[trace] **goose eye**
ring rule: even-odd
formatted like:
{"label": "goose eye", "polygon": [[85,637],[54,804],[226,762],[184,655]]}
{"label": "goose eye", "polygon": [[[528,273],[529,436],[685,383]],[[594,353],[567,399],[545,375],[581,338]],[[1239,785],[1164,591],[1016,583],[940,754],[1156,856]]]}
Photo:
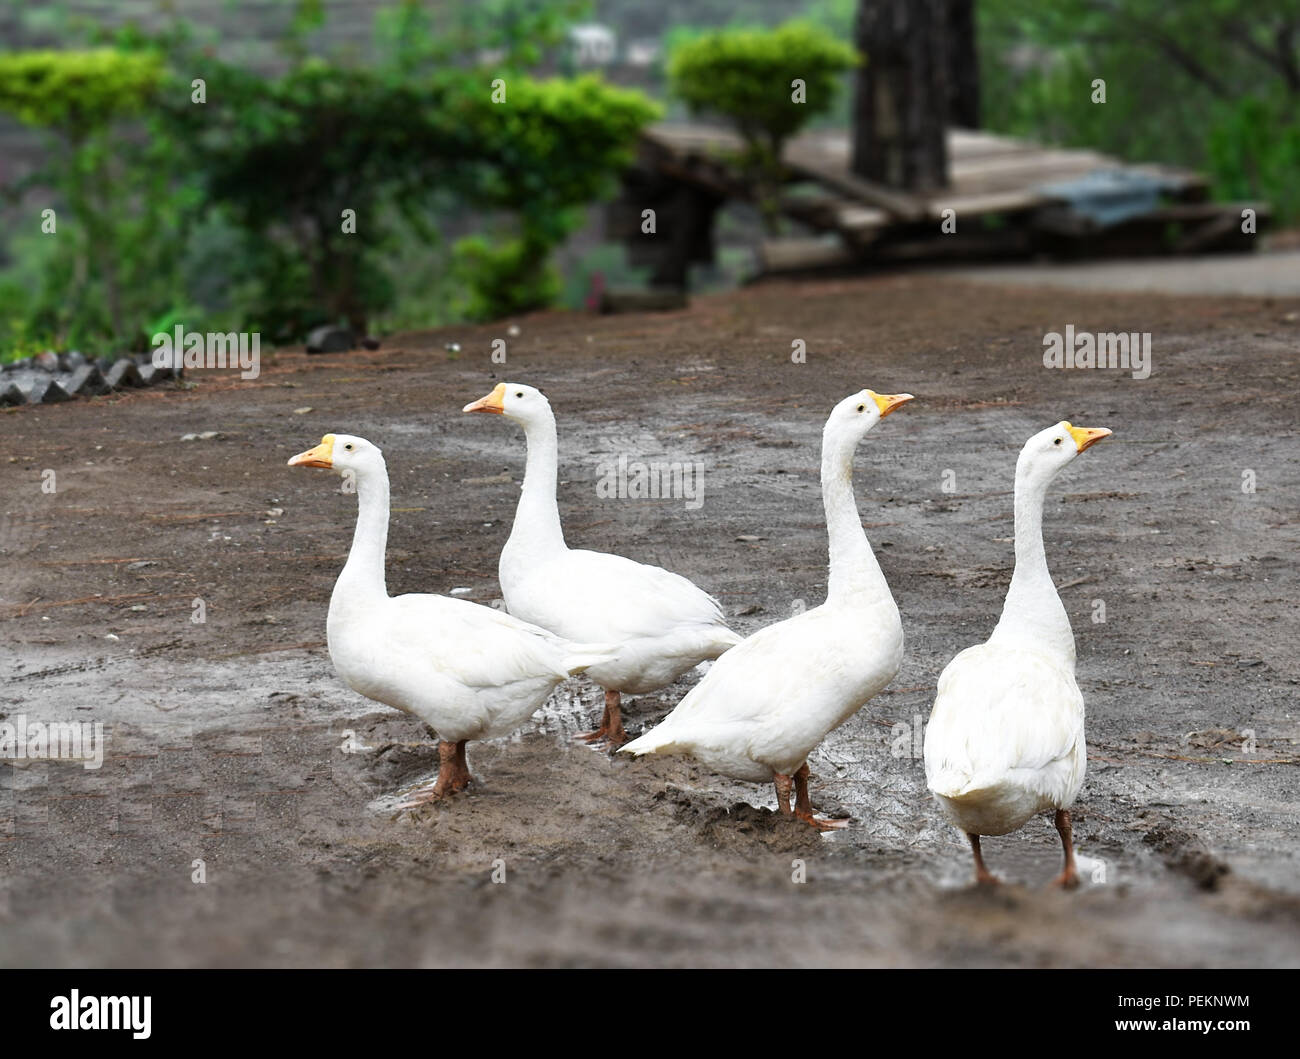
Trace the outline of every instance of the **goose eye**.
{"label": "goose eye", "polygon": [[1062,444],[1062,438],[1058,437],[1054,439],[1054,444],[1058,446]]}
{"label": "goose eye", "polygon": [[349,451],[353,450],[354,446],[350,443],[344,445],[345,450]]}
{"label": "goose eye", "polygon": [[516,393],[516,397],[519,398],[523,398],[524,395],[522,391],[520,391]]}
{"label": "goose eye", "polygon": [[861,404],[857,406],[857,410],[858,412],[862,412],[866,409],[864,404]]}

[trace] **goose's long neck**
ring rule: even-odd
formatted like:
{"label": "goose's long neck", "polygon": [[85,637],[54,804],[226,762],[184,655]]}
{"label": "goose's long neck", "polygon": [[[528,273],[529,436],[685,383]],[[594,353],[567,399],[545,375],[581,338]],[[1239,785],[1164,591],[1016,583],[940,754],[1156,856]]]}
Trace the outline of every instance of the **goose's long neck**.
{"label": "goose's long neck", "polygon": [[390,513],[389,484],[386,468],[381,466],[377,472],[359,473],[356,478],[358,511],[353,540],[347,560],[335,586],[335,595],[351,603],[360,603],[387,597],[385,574],[385,555]]}
{"label": "goose's long neck", "polygon": [[1075,645],[1068,616],[1052,581],[1047,564],[1042,532],[1042,519],[1048,480],[1031,476],[1018,470],[1015,492],[1015,567],[1002,615],[992,637],[1034,644],[1066,658],[1072,667],[1075,659]]}
{"label": "goose's long neck", "polygon": [[824,438],[821,474],[821,482],[829,539],[829,561],[828,602],[873,599],[882,592],[888,596],[888,588],[861,524],[852,486],[852,462],[855,447]]}
{"label": "goose's long neck", "polygon": [[512,543],[525,545],[531,554],[545,554],[563,550],[565,546],[557,504],[558,442],[555,421],[553,415],[544,415],[525,423],[527,453],[524,479],[511,536]]}

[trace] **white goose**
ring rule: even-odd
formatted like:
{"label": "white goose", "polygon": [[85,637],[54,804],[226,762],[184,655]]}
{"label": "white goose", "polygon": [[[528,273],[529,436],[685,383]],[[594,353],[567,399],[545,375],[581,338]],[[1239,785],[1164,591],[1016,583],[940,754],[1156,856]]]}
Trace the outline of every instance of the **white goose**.
{"label": "white goose", "polygon": [[364,438],[328,433],[316,447],[291,458],[288,465],[330,469],[354,477],[359,512],[349,557],[332,591],[327,622],[327,639],[332,662],[343,681],[361,695],[413,715],[432,729],[439,739],[440,767],[436,782],[404,803],[404,808],[463,790],[471,781],[465,754],[466,741],[505,735],[524,723],[562,680],[612,656],[608,646],[575,644],[496,610],[467,601],[430,594],[388,595],[385,582],[385,554],[389,517],[389,479],[381,450]]}
{"label": "white goose", "polygon": [[943,671],[923,744],[927,783],[946,815],[969,838],[979,884],[997,883],[983,863],[979,836],[1008,834],[1039,812],[1053,810],[1064,851],[1064,869],[1055,882],[1068,888],[1078,884],[1069,810],[1082,785],[1086,766],[1083,699],[1075,680],[1075,646],[1070,623],[1047,569],[1042,532],[1042,516],[1047,487],[1066,463],[1112,431],[1075,427],[1063,421],[1031,437],[1018,457],[1015,481],[1015,568],[1000,620],[988,641],[960,652]]}
{"label": "white goose", "polygon": [[826,603],[755,633],[717,661],[706,676],[657,727],[622,748],[633,755],[687,753],[718,773],[753,782],[774,781],[780,810],[789,816],[791,786],[797,794],[793,814],[821,830],[846,826],[846,822],[815,817],[809,796],[807,756],[829,732],[847,720],[893,679],[901,664],[903,640],[899,611],[861,525],[853,493],[852,464],[857,444],[883,417],[913,397],[909,394],[883,395],[865,389],[834,406],[823,432],[821,482],[829,539],[830,568]]}
{"label": "white goose", "polygon": [[700,662],[717,658],[742,639],[727,627],[718,602],[682,576],[617,555],[569,548],[565,543],[557,505],[558,444],[555,419],[546,395],[532,386],[501,383],[486,396],[465,406],[464,411],[501,414],[523,426],[527,448],[525,475],[513,527],[499,560],[499,579],[508,612],[571,640],[619,644],[615,659],[588,667],[587,676],[605,689],[605,708],[599,728],[580,737],[619,746],[626,740],[621,715],[621,693],[642,694],[663,688]]}

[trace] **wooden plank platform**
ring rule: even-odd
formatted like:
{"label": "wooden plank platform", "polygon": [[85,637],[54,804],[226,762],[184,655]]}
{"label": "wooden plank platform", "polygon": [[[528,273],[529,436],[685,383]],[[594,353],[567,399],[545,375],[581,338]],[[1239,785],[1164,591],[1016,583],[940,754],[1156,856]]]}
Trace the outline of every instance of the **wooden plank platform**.
{"label": "wooden plank platform", "polygon": [[[848,262],[992,254],[1103,252],[1107,243],[1147,244],[1152,252],[1213,250],[1233,245],[1241,206],[1252,205],[1262,219],[1269,213],[1266,204],[1210,204],[1208,182],[1197,172],[1155,164],[1131,164],[1094,150],[1050,147],[984,131],[949,129],[950,186],[931,193],[906,192],[865,180],[850,171],[851,142],[846,129],[821,129],[804,133],[788,142],[783,159],[788,179],[778,212],[815,233],[763,242],[760,263],[774,271],[835,266]],[[729,128],[695,123],[659,123],[644,132],[637,169],[641,183],[635,195],[630,184],[624,201],[611,208],[611,216],[632,217],[646,200],[646,184],[659,187],[660,201],[669,201],[664,188],[689,188],[716,205],[731,199],[754,202],[756,193],[736,163],[743,141]],[[1164,185],[1161,207],[1100,230],[1064,199],[1044,189],[1102,171],[1118,170],[1154,177]],[[684,275],[689,261],[706,261],[711,232],[699,240],[678,240],[677,246],[691,245],[688,259],[673,258],[661,275]],[[956,211],[959,235],[943,234],[939,227],[947,209]],[[637,254],[672,256],[665,242],[652,248],[640,241]],[[1000,232],[977,222],[988,216],[1002,217]],[[632,242],[637,237],[625,218],[616,228]],[[829,233],[839,238],[839,248],[823,240]],[[1171,241],[1169,224],[1179,227]]]}
{"label": "wooden plank platform", "polygon": [[[945,207],[975,213],[1033,209],[1054,201],[1034,189],[1040,185],[1069,180],[1099,169],[1125,168],[1164,178],[1172,185],[1173,198],[1193,197],[1206,186],[1205,179],[1196,172],[1155,165],[1134,165],[1096,151],[1047,147],[981,131],[952,129],[948,133],[951,185],[942,191],[923,195],[902,192],[865,182],[849,171],[850,147],[849,134],[842,130],[815,130],[793,138],[787,146],[784,161],[794,175],[809,178],[859,203],[879,208],[901,221],[938,217]],[[743,148],[740,138],[728,128],[697,124],[658,123],[644,135],[668,153],[689,164],[691,159],[732,157]]]}

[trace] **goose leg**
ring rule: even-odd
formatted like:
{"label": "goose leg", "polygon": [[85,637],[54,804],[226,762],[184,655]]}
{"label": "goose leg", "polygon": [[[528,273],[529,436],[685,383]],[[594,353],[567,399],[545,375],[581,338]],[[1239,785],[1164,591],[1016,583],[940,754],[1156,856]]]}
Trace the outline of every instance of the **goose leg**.
{"label": "goose leg", "polygon": [[472,780],[465,755],[466,740],[455,743],[438,740],[439,768],[436,781],[416,789],[396,808],[401,809],[413,808],[429,802],[436,801],[465,789]]}
{"label": "goose leg", "polygon": [[779,810],[784,815],[789,816],[793,815],[790,800],[792,785],[792,780],[791,776],[779,773],[774,773],[773,778]]}
{"label": "goose leg", "polygon": [[1076,864],[1072,838],[1072,824],[1069,810],[1060,809],[1055,812],[1055,825],[1061,838],[1065,858],[1063,872],[1054,879],[1054,884],[1066,889],[1071,889],[1079,886],[1079,879]]}
{"label": "goose leg", "polygon": [[620,746],[627,741],[621,717],[621,692],[605,690],[605,705],[600,724],[596,730],[578,734],[577,738],[590,743],[603,742],[612,747]]}
{"label": "goose leg", "polygon": [[970,843],[974,858],[977,884],[985,886],[997,886],[1001,881],[988,870],[984,863],[981,850],[979,835],[967,833],[967,837]]}
{"label": "goose leg", "polygon": [[794,815],[819,830],[843,829],[848,827],[848,820],[817,817],[813,810],[808,789],[809,768],[805,762],[793,775],[796,797]]}

